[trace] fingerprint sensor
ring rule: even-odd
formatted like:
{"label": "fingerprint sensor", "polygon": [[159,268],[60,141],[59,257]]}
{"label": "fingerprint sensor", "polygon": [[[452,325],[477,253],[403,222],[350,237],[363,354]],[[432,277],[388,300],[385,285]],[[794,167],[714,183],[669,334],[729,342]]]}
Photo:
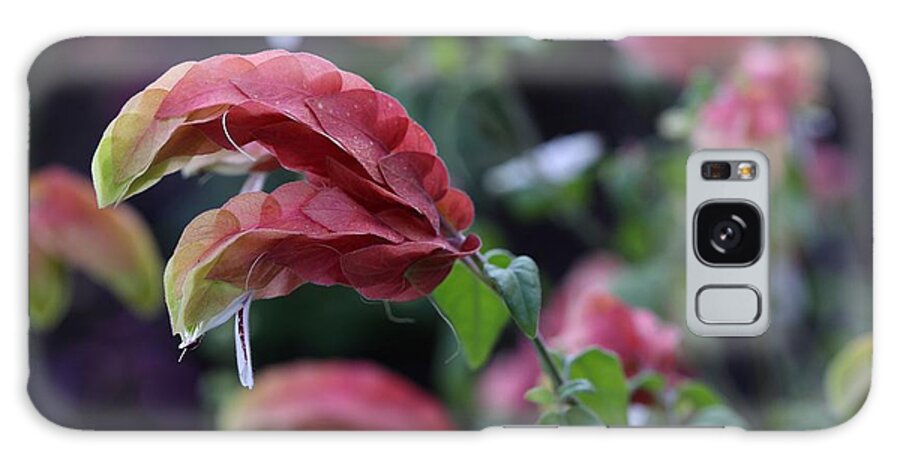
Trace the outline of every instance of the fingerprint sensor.
{"label": "fingerprint sensor", "polygon": [[761,309],[761,302],[759,292],[751,286],[743,285],[712,285],[703,287],[698,291],[696,308],[698,317],[704,324],[750,324],[754,322],[760,317]]}

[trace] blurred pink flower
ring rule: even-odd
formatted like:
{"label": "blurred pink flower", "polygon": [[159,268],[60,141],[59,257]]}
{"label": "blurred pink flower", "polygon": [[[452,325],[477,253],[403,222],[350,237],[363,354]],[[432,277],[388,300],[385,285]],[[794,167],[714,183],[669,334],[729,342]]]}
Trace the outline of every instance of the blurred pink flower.
{"label": "blurred pink flower", "polygon": [[692,136],[694,148],[750,148],[762,151],[769,156],[773,180],[780,181],[784,168],[784,158],[791,147],[791,115],[797,106],[811,103],[820,97],[825,71],[825,57],[822,48],[812,40],[796,39],[776,43],[760,41],[754,43],[745,50],[732,74],[719,85],[711,99],[700,108]]}
{"label": "blurred pink flower", "polygon": [[443,406],[435,399],[410,382],[372,363],[363,361],[301,361],[265,370],[258,378],[254,389],[241,392],[235,401],[229,405],[223,415],[223,426],[232,429],[382,430],[447,430],[453,427]]}
{"label": "blurred pink flower", "polygon": [[541,331],[544,336],[552,338],[561,331],[570,308],[575,307],[575,301],[584,295],[594,292],[607,293],[621,266],[618,259],[610,255],[597,253],[580,260],[570,269],[561,283],[554,291],[547,305],[546,310],[542,312]]}
{"label": "blurred pink flower", "polygon": [[794,39],[778,43],[766,42],[756,42],[743,53],[738,66],[739,79],[745,78],[757,86],[765,87],[777,95],[779,100],[792,105],[808,103],[818,98],[821,92],[826,66],[824,51],[816,42],[808,39]]}
{"label": "blurred pink flower", "polygon": [[693,136],[694,144],[700,147],[735,148],[755,148],[786,137],[789,129],[789,118],[788,109],[775,93],[765,86],[757,86],[752,83],[742,86],[727,83],[720,86],[710,100],[701,108]]}
{"label": "blurred pink flower", "polygon": [[[682,378],[677,352],[681,334],[676,327],[662,322],[651,311],[631,307],[611,294],[608,288],[619,266],[616,260],[599,254],[581,262],[570,272],[552,298],[542,319],[542,327],[550,347],[568,354],[573,354],[592,346],[600,347],[614,352],[620,357],[627,375],[633,376],[647,369],[662,373],[670,382],[676,382]],[[536,408],[524,399],[525,392],[539,383],[542,374],[533,348],[523,341],[514,351],[499,355],[486,369],[479,383],[479,399],[488,414],[498,419],[516,418],[525,420],[536,414]]]}
{"label": "blurred pink flower", "polygon": [[616,46],[638,65],[655,74],[667,79],[679,82],[685,81],[695,69],[700,68],[715,70],[727,69],[739,56],[741,48],[752,39],[745,37],[629,37],[616,42]]}
{"label": "blurred pink flower", "polygon": [[477,385],[477,397],[482,411],[491,418],[498,420],[509,420],[514,419],[532,423],[537,416],[537,408],[523,397],[530,388],[538,385],[542,374],[538,359],[532,346],[522,339],[515,349],[497,355],[484,371]]}
{"label": "blurred pink flower", "polygon": [[696,149],[715,148],[747,148],[759,150],[767,155],[770,161],[771,177],[776,181],[780,180],[783,170],[784,159],[790,145],[790,109],[772,88],[749,81],[740,85],[729,82],[721,84],[711,99],[700,108],[697,121],[692,134],[692,143]]}
{"label": "blurred pink flower", "polygon": [[632,376],[644,370],[652,370],[661,373],[673,381],[681,377],[678,366],[677,350],[681,337],[677,327],[661,322],[654,313],[646,309],[634,308],[609,293],[593,290],[582,295],[568,312],[562,330],[559,335],[550,341],[551,346],[567,353],[574,353],[590,346],[598,346],[619,354],[626,375]]}

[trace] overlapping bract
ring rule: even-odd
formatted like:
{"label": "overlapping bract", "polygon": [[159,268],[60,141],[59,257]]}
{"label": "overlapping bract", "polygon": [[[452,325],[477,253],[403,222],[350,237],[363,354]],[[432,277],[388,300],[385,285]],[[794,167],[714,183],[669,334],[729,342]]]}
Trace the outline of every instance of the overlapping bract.
{"label": "overlapping bract", "polygon": [[[218,160],[229,155],[241,154],[247,157],[246,170],[269,170],[281,165],[289,169],[324,175],[328,160],[334,160],[379,182],[383,180],[377,162],[387,154],[408,151],[434,155],[436,149],[425,131],[407,116],[402,106],[394,98],[375,90],[359,76],[339,70],[330,62],[310,54],[273,50],[250,55],[218,55],[202,61],[176,65],[127,102],[119,114],[106,129],[93,161],[94,182],[100,207],[117,203],[152,186],[162,177],[186,166],[194,157],[203,156],[207,160]],[[233,156],[226,160],[229,171],[234,171],[236,162]]]}
{"label": "overlapping bract", "polygon": [[113,210],[98,210],[93,199],[94,195],[88,180],[61,167],[49,167],[32,175],[29,187],[29,281],[30,309],[33,327],[50,328],[63,313],[67,298],[68,280],[66,270],[71,267],[84,272],[100,283],[106,285],[126,305],[142,314],[153,315],[161,306],[161,261],[153,238],[143,219],[129,206]]}
{"label": "overlapping bract", "polygon": [[167,267],[165,277],[166,297],[175,331],[192,340],[210,326],[206,324],[244,291],[252,290],[256,298],[270,298],[285,295],[304,283],[351,286],[366,298],[399,301],[416,299],[430,292],[449,272],[455,259],[476,250],[480,244],[477,236],[471,235],[460,243],[454,243],[436,234],[427,237],[424,230],[406,231],[401,221],[409,220],[394,209],[366,209],[341,187],[315,185],[305,180],[284,184],[271,193],[251,192],[234,197],[221,208],[203,213],[188,225]]}
{"label": "overlapping bract", "polygon": [[[448,274],[455,259],[478,250],[479,238],[458,234],[470,226],[475,212],[466,194],[449,186],[448,172],[429,136],[392,97],[374,89],[363,78],[340,70],[326,60],[309,54],[268,51],[249,56],[223,55],[177,66],[129,101],[105,133],[94,159],[94,181],[100,205],[114,204],[151,186],[167,173],[225,162],[231,170],[265,170],[281,168],[304,173],[306,179],[281,186],[270,194],[254,192],[237,195],[221,208],[203,213],[187,226],[165,273],[166,297],[174,331],[190,342],[223,319],[225,308],[248,290],[258,299],[285,295],[304,283],[351,286],[367,298],[400,301],[418,298],[432,291]],[[234,161],[243,155],[246,164]]]}

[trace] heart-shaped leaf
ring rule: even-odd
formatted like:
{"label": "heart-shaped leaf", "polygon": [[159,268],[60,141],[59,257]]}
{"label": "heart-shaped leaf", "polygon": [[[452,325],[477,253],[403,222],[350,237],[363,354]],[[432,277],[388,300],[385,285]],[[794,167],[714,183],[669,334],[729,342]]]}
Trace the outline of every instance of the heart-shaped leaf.
{"label": "heart-shaped leaf", "polygon": [[532,258],[525,256],[518,256],[511,260],[507,266],[503,266],[499,259],[486,263],[484,267],[485,273],[496,285],[514,320],[521,330],[530,338],[536,337],[538,330],[539,315],[541,306],[541,287],[538,267]]}

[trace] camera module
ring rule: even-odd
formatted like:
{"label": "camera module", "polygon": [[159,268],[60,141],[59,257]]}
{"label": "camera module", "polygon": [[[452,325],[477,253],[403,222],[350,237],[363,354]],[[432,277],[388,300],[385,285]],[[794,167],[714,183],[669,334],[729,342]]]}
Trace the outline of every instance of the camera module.
{"label": "camera module", "polygon": [[702,177],[707,180],[726,180],[731,179],[732,171],[730,162],[711,161],[702,164],[701,169]]}
{"label": "camera module", "polygon": [[703,203],[698,209],[695,215],[694,240],[695,251],[699,259],[709,266],[747,266],[753,264],[761,254],[762,246],[762,220],[758,208],[749,202],[716,202]]}

